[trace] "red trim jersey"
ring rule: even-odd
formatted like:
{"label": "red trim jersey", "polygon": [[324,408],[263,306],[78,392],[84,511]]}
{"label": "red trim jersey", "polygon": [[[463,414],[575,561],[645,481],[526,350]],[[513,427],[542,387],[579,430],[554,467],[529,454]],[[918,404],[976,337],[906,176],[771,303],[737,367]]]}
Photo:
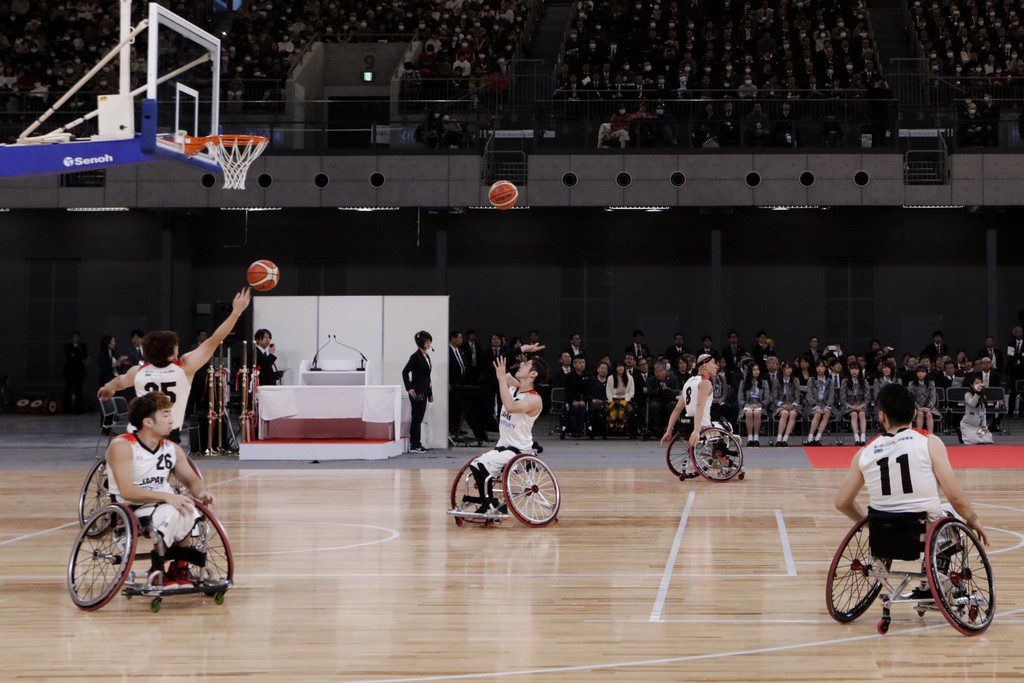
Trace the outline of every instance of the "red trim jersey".
{"label": "red trim jersey", "polygon": [[[132,449],[132,466],[133,470],[132,483],[148,490],[172,493],[173,489],[168,482],[168,478],[176,463],[177,451],[174,443],[166,439],[162,439],[156,450],[151,451],[133,434],[125,434],[116,438],[129,442]],[[109,493],[120,498],[120,493],[115,477],[111,474],[108,478]]]}
{"label": "red trim jersey", "polygon": [[[520,451],[532,451],[534,442],[532,434],[532,428],[540,412],[532,416],[526,413],[510,413],[502,406],[498,423],[499,433],[497,447],[505,446],[514,448]],[[527,395],[539,395],[535,390],[521,393],[516,389],[511,392],[513,401],[518,402]]]}
{"label": "red trim jersey", "polygon": [[928,447],[928,432],[905,428],[893,435],[883,434],[870,441],[858,454],[859,464],[870,499],[870,506],[877,510],[889,512],[928,512],[932,518],[942,514],[937,482],[933,469]]}
{"label": "red trim jersey", "polygon": [[191,381],[186,374],[180,361],[175,361],[163,367],[157,367],[149,363],[142,365],[135,376],[134,385],[137,396],[142,396],[154,391],[159,391],[169,396],[173,403],[172,414],[174,422],[174,429],[181,429],[184,421],[187,400],[191,389]]}

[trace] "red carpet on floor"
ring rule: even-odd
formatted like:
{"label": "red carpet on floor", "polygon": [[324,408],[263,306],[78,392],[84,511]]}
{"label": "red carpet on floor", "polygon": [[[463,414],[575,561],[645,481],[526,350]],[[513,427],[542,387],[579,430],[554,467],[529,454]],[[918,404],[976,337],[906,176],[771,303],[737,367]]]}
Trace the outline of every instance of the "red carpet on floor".
{"label": "red carpet on floor", "polygon": [[[990,469],[1024,469],[1024,446],[1005,446],[979,445],[977,446],[952,446],[948,448],[951,463],[954,468],[965,469],[969,468]],[[823,446],[804,449],[812,466],[817,469],[844,469],[849,468],[853,457],[858,450],[855,446]]]}

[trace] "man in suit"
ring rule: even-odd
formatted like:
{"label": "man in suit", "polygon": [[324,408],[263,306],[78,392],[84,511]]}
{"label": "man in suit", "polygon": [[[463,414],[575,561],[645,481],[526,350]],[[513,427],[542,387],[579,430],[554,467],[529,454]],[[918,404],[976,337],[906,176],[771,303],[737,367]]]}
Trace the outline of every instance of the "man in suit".
{"label": "man in suit", "polygon": [[680,386],[674,375],[669,374],[669,367],[667,361],[655,365],[654,375],[647,383],[647,393],[650,429],[652,433],[657,434],[664,432],[668,418],[675,405]]}
{"label": "man in suit", "polygon": [[[1012,336],[1008,344],[1007,349],[1004,369],[1009,383],[1008,415],[1013,416],[1018,399],[1017,381],[1024,379],[1024,327],[1017,325],[1012,330]],[[1024,415],[1024,403],[1020,408],[1020,413]]]}
{"label": "man in suit", "polygon": [[763,375],[767,369],[766,358],[775,354],[773,340],[769,339],[765,331],[758,331],[755,337],[755,343],[751,351],[751,357],[760,367]]}
{"label": "man in suit", "polygon": [[780,366],[778,358],[774,356],[771,356],[766,359],[767,372],[764,378],[767,381],[769,390],[774,391],[775,385],[781,378]]}
{"label": "man in suit", "polygon": [[553,387],[564,387],[566,378],[572,371],[572,360],[568,352],[563,351],[560,356],[559,362],[559,366],[550,373],[550,380]]}
{"label": "man in suit", "polygon": [[977,353],[977,358],[988,357],[992,363],[992,369],[1000,372],[1004,372],[1004,367],[1003,352],[996,348],[994,337],[990,336],[985,338],[984,348]]}
{"label": "man in suit", "polygon": [[680,332],[675,332],[673,339],[673,345],[667,347],[663,354],[673,370],[677,367],[678,359],[684,355],[689,354],[689,350],[685,347],[683,334]]}
{"label": "man in suit", "polygon": [[564,351],[569,353],[572,359],[586,355],[581,343],[581,335],[577,332],[571,335],[569,339],[569,346]]}
{"label": "man in suit", "polygon": [[746,353],[744,348],[739,343],[738,331],[730,330],[727,334],[727,346],[723,348],[721,355],[724,363],[727,382],[731,382],[741,374],[739,366],[739,359]]}
{"label": "man in suit", "polygon": [[962,386],[962,378],[955,375],[955,363],[951,360],[946,360],[943,366],[943,371],[935,381],[936,387],[946,389],[953,387],[958,387]]}
{"label": "man in suit", "polygon": [[71,334],[69,342],[64,346],[65,363],[63,373],[65,381],[65,387],[63,401],[63,409],[65,413],[75,412],[79,414],[83,413],[83,386],[86,373],[86,362],[88,357],[87,346],[81,342],[81,335],[76,331]]}
{"label": "man in suit", "polygon": [[533,329],[528,332],[527,346],[541,347],[541,350],[532,351],[524,354],[528,358],[540,357],[542,360],[544,356],[543,349],[543,345],[540,340],[539,331]]}
{"label": "man in suit", "polygon": [[266,386],[277,385],[283,374],[276,369],[276,346],[273,341],[271,332],[267,329],[261,328],[254,333],[254,348],[256,356],[255,360],[259,370],[258,380],[260,386]]}
{"label": "man in suit", "polygon": [[717,352],[713,349],[713,341],[712,337],[708,335],[704,335],[702,338],[702,345],[695,355],[695,358],[699,358],[700,356],[705,354],[715,356],[717,356]]}
{"label": "man in suit", "polygon": [[468,383],[468,367],[462,355],[461,347],[463,343],[463,335],[457,331],[452,331],[450,334],[448,351],[449,355],[449,434],[456,435],[460,432],[462,420],[462,402],[460,392]]}
{"label": "man in suit", "polygon": [[462,350],[464,360],[467,364],[467,379],[469,384],[478,384],[480,377],[480,364],[483,352],[482,346],[477,339],[477,334],[475,330],[469,328],[464,335],[465,339]]}
{"label": "man in suit", "polygon": [[426,452],[421,440],[421,425],[428,403],[433,401],[431,378],[432,363],[429,356],[430,347],[432,343],[432,337],[427,331],[419,331],[414,337],[418,349],[410,357],[402,371],[402,380],[411,402],[412,411],[410,429],[410,452],[421,453]]}
{"label": "man in suit", "polygon": [[143,331],[134,328],[130,333],[130,346],[126,354],[129,362],[129,366],[140,365],[144,362],[142,347],[142,342],[145,335]]}
{"label": "man in suit", "polygon": [[572,371],[565,378],[564,384],[566,391],[566,404],[568,411],[568,429],[575,436],[582,436],[584,431],[587,427],[586,420],[587,414],[591,400],[590,377],[586,372],[586,356],[578,356],[572,359]]}
{"label": "man in suit", "polygon": [[811,359],[811,367],[813,368],[819,359],[823,357],[823,355],[820,350],[820,342],[818,337],[812,334],[809,338],[809,348],[805,351],[805,355]]}
{"label": "man in suit", "polygon": [[642,330],[638,329],[634,329],[632,335],[633,339],[633,343],[625,347],[624,352],[633,354],[634,359],[650,356],[650,352],[649,348],[644,342],[644,334]]}
{"label": "man in suit", "polygon": [[924,348],[919,355],[923,357],[927,357],[933,362],[938,358],[945,355],[949,355],[949,350],[947,345],[943,343],[943,333],[937,330],[932,333],[933,342]]}
{"label": "man in suit", "polygon": [[[992,369],[991,360],[987,357],[982,357],[975,364],[975,368],[980,368],[968,374],[964,377],[963,385],[969,387],[973,384],[976,379],[981,379],[984,388],[997,387],[1003,388],[1001,373]],[[993,417],[990,424],[991,432],[999,431],[999,425],[1003,416],[997,413]]]}

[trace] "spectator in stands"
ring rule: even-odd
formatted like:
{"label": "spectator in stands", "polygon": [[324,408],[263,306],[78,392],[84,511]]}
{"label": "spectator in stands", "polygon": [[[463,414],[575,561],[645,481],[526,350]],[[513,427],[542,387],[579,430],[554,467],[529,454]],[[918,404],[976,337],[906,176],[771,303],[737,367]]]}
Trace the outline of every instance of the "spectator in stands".
{"label": "spectator in stands", "polygon": [[956,372],[959,376],[963,377],[968,367],[969,362],[967,352],[963,349],[958,349],[954,358]]}
{"label": "spectator in stands", "polygon": [[143,330],[133,329],[130,333],[130,337],[131,345],[127,352],[128,366],[143,364],[144,360],[142,349],[142,341],[144,334]]}
{"label": "spectator in stands", "polygon": [[933,342],[924,348],[919,355],[928,358],[933,362],[940,357],[949,354],[949,347],[943,342],[944,336],[941,331],[937,330],[932,333]]}
{"label": "spectator in stands", "polygon": [[693,356],[698,357],[703,354],[706,354],[714,356],[718,355],[716,351],[713,347],[713,341],[712,337],[708,335],[703,335],[701,342],[701,347]]}
{"label": "spectator in stands", "polygon": [[971,101],[967,106],[965,119],[960,123],[958,131],[958,142],[960,146],[965,147],[990,146],[990,141],[985,129],[985,123],[981,118],[977,110],[977,105]]}
{"label": "spectator in stands", "polygon": [[740,141],[740,131],[741,129],[739,119],[734,110],[732,102],[727,100],[723,103],[717,126],[718,132],[718,143],[720,147],[731,147],[738,146]]}
{"label": "spectator in stands", "polygon": [[649,347],[644,342],[644,332],[639,329],[634,329],[632,333],[633,343],[625,348],[625,353],[632,353],[635,358],[642,358],[650,355]]}
{"label": "spectator in stands", "polygon": [[786,101],[781,104],[780,110],[773,127],[773,138],[776,147],[789,147],[796,148],[799,144],[799,139],[797,127],[797,118],[792,109],[791,103]]}
{"label": "spectator in stands", "polygon": [[591,398],[590,387],[590,379],[586,372],[586,358],[581,355],[572,359],[573,372],[565,377],[564,385],[566,392],[566,401],[568,408],[568,428],[571,434],[577,437],[582,436],[587,426],[587,414]]}
{"label": "spectator in stands", "polygon": [[793,375],[793,366],[789,363],[784,363],[781,369],[779,380],[773,385],[771,401],[778,421],[776,447],[783,447],[788,446],[788,439],[794,429],[799,416],[800,405],[802,401],[802,390],[797,380]]}
{"label": "spectator in stands", "polygon": [[717,138],[718,132],[718,125],[713,104],[708,102],[705,106],[703,111],[692,127],[691,136],[691,146],[697,148],[703,147],[710,148],[718,147],[719,145]]}
{"label": "spectator in stands", "polygon": [[656,143],[662,146],[679,146],[678,126],[675,117],[667,111],[664,103],[660,102],[655,106],[655,137]]}
{"label": "spectator in stands", "polygon": [[730,330],[727,334],[727,340],[728,344],[722,351],[721,355],[725,365],[725,371],[727,379],[731,382],[733,378],[739,374],[739,359],[746,353],[744,348],[738,343],[739,337],[738,332],[734,330]]}
{"label": "spectator in stands", "polygon": [[464,335],[463,356],[468,365],[468,379],[470,384],[479,384],[479,379],[480,364],[483,354],[483,350],[481,345],[477,339],[477,332],[473,329],[468,329]]}
{"label": "spectator in stands", "polygon": [[691,369],[693,356],[687,355],[683,355],[676,360],[675,374],[681,386],[691,375]]}
{"label": "spectator in stands", "polygon": [[903,383],[899,380],[895,359],[889,358],[880,362],[880,366],[874,388],[873,395],[877,396],[879,392],[886,384],[897,383]]}
{"label": "spectator in stands", "polygon": [[664,362],[655,364],[654,375],[648,382],[647,390],[650,431],[656,434],[665,432],[667,419],[676,401],[679,386],[676,377],[669,375],[669,364]]}
{"label": "spectator in stands", "polygon": [[569,339],[569,346],[564,351],[569,353],[571,358],[574,359],[578,357],[586,355],[581,343],[581,334],[577,332],[571,335]]}
{"label": "spectator in stands", "polygon": [[684,335],[680,332],[676,332],[673,336],[673,344],[665,349],[663,354],[671,367],[675,367],[679,358],[684,355],[690,353],[685,344]]}
{"label": "spectator in stands", "polygon": [[813,446],[821,446],[821,437],[828,425],[836,402],[833,383],[828,376],[825,360],[819,360],[815,367],[815,376],[811,378],[807,386],[804,418],[809,422],[808,438],[804,445]]}
{"label": "spectator in stands", "polygon": [[995,343],[995,339],[991,336],[986,336],[984,343],[984,347],[977,354],[978,358],[987,357],[991,360],[993,370],[1003,371],[1004,366],[1003,355],[1002,351],[996,348]]}
{"label": "spectator in stands", "polygon": [[115,376],[119,375],[122,368],[127,361],[127,356],[119,353],[116,347],[116,338],[110,335],[106,335],[101,338],[100,347],[97,364],[99,376],[98,377],[100,387],[111,381]]}
{"label": "spectator in stands", "polygon": [[712,420],[727,423],[735,428],[738,424],[738,412],[739,408],[738,401],[735,400],[737,393],[733,387],[720,372],[712,380],[712,397],[711,416]]}
{"label": "spectator in stands", "polygon": [[604,146],[612,146],[617,142],[621,148],[625,148],[627,144],[631,139],[629,132],[630,115],[627,113],[626,104],[620,104],[617,111],[608,123],[604,123],[600,126],[598,134],[599,142],[599,147]]}
{"label": "spectator in stands", "polygon": [[[633,407],[632,403],[635,393],[635,387],[631,376],[627,369],[625,362],[616,362],[614,373],[606,381],[607,416],[608,425],[611,430],[619,432],[625,430],[630,422],[630,417]],[[629,436],[633,436],[632,430]]]}
{"label": "spectator in stands", "polygon": [[781,379],[779,360],[775,355],[767,357],[766,362],[766,371],[764,377],[770,391],[774,389],[775,384]]}
{"label": "spectator in stands", "polygon": [[873,399],[870,386],[864,377],[863,372],[859,364],[851,364],[849,368],[849,375],[842,383],[840,395],[840,404],[843,410],[843,414],[849,417],[854,438],[854,445],[866,445],[866,416],[868,408]]}
{"label": "spectator in stands", "polygon": [[552,387],[564,387],[566,378],[572,371],[572,359],[569,353],[564,351],[560,354],[559,365],[551,374],[551,381]]}
{"label": "spectator in stands", "polygon": [[760,102],[754,102],[751,111],[745,117],[744,143],[747,146],[763,147],[768,145],[771,138],[770,123],[767,114],[764,113],[762,103]]}
{"label": "spectator in stands", "polygon": [[918,359],[906,353],[904,361],[904,366],[900,371],[898,377],[901,384],[907,386],[915,379],[917,366],[919,366]]}
{"label": "spectator in stands", "polygon": [[809,356],[804,355],[798,358],[799,371],[796,373],[796,378],[801,387],[806,389],[814,375],[814,373],[812,369],[816,363],[813,364]]}
{"label": "spectator in stands", "polygon": [[936,388],[948,389],[952,387],[960,387],[962,384],[962,377],[958,377],[955,372],[955,364],[952,360],[946,359],[943,364],[943,371],[935,381]]}
{"label": "spectator in stands", "polygon": [[740,389],[739,396],[739,404],[747,429],[747,446],[759,446],[759,436],[762,419],[770,399],[770,391],[767,383],[762,379],[760,366],[756,363],[752,363]]}
{"label": "spectator in stands", "polygon": [[760,367],[763,372],[767,370],[766,358],[775,355],[774,341],[768,337],[766,332],[762,331],[758,331],[755,337],[755,342],[751,350],[751,357]]}

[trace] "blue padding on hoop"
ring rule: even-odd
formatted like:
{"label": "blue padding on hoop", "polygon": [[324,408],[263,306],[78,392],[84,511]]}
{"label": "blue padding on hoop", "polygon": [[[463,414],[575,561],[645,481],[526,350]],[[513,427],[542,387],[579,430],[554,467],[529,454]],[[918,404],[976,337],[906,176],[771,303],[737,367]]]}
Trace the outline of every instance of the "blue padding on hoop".
{"label": "blue padding on hoop", "polygon": [[21,145],[0,145],[0,177],[9,177],[42,174],[77,172],[114,166],[152,161],[153,157],[147,155],[141,150],[140,137],[128,139],[105,141],[93,141],[89,140],[60,143]]}

